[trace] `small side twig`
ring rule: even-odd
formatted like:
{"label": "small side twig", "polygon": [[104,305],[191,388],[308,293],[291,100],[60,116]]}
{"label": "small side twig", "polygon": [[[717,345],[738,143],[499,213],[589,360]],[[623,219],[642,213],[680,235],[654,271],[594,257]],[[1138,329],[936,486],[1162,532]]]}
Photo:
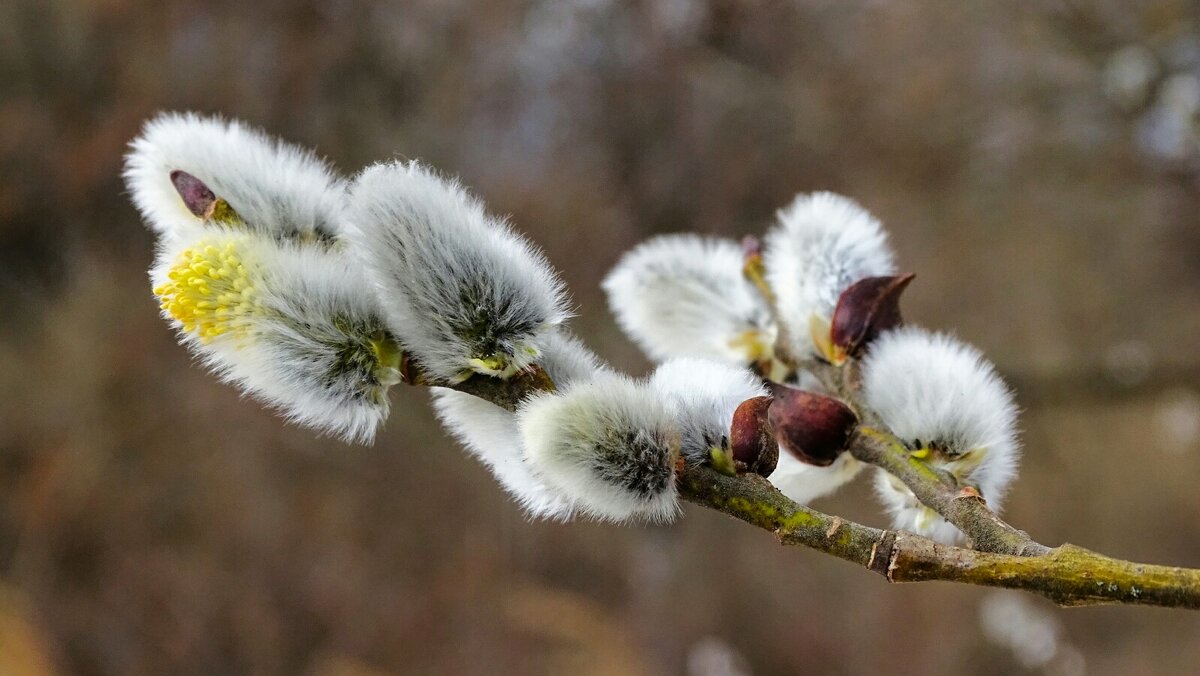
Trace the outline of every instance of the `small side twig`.
{"label": "small side twig", "polygon": [[869,410],[859,401],[860,375],[858,362],[852,360],[839,368],[823,362],[806,363],[803,367],[816,376],[823,386],[844,400],[864,420],[851,437],[847,451],[857,460],[883,469],[905,484],[919,501],[959,528],[977,550],[1020,556],[1034,556],[1048,553],[1051,549],[1036,542],[1026,533],[1006,523],[987,504],[985,498],[970,486],[960,486],[952,476],[912,456],[902,442]]}
{"label": "small side twig", "polygon": [[[940,581],[1022,590],[1040,595],[1062,605],[1134,604],[1200,609],[1200,570],[1135,563],[1116,559],[1068,544],[1050,550],[1001,520],[979,499],[960,495],[949,482],[926,464],[909,459],[899,441],[885,433],[861,427],[850,444],[852,454],[898,475],[926,505],[936,509],[969,534],[976,549],[947,546],[905,531],[881,530],[801,506],[780,493],[769,481],[753,474],[726,476],[702,465],[684,464],[677,478],[681,499],[721,512],[774,534],[782,544],[808,547],[857,564],[894,583]],[[512,410],[526,397],[554,387],[545,374],[536,370],[508,380],[475,376],[453,387]],[[423,382],[419,377],[407,382]]]}
{"label": "small side twig", "polygon": [[1200,609],[1200,570],[1134,563],[1115,559],[1067,543],[1037,556],[1019,556],[947,546],[905,531],[879,530],[801,506],[785,497],[767,481],[754,475],[727,477],[704,467],[686,466],[679,478],[680,494],[685,500],[726,514],[774,534],[782,544],[808,547],[863,566],[893,583],[940,581],[1022,590],[1040,595],[1062,606],[1133,604]]}
{"label": "small side twig", "polygon": [[863,426],[857,429],[850,443],[849,452],[860,461],[882,468],[903,482],[923,504],[937,512],[961,530],[978,550],[1020,556],[1035,556],[1047,553],[1050,549],[1034,541],[1024,532],[1006,523],[988,507],[983,497],[970,487],[960,489],[954,485],[953,479],[907,453],[903,445],[892,435],[879,429]]}

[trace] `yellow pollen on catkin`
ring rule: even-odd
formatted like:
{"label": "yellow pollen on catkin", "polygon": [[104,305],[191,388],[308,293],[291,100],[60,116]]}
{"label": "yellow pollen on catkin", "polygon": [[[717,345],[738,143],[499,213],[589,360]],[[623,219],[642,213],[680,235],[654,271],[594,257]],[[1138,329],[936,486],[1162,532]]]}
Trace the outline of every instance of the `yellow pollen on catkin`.
{"label": "yellow pollen on catkin", "polygon": [[241,335],[245,330],[244,318],[255,313],[258,308],[253,285],[236,240],[222,243],[201,243],[182,252],[167,274],[168,281],[152,289],[160,301],[160,307],[181,324],[184,330],[206,342],[225,334]]}

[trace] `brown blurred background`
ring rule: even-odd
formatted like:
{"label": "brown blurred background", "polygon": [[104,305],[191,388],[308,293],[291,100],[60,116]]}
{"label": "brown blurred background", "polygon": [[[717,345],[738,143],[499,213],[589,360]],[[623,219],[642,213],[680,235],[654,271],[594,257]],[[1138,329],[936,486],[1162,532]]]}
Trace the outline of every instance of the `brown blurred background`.
{"label": "brown blurred background", "polygon": [[[813,552],[780,548],[769,536],[695,508],[673,527],[528,524],[482,469],[440,433],[419,390],[398,391],[392,418],[374,448],[350,447],[289,426],[195,367],[160,320],[144,274],[153,246],[118,180],[123,148],[147,116],[164,109],[224,112],[316,149],[347,172],[392,156],[422,158],[461,177],[546,249],[571,284],[580,314],[573,325],[605,358],[635,374],[648,366],[610,319],[597,283],[624,250],[653,233],[686,230],[733,235],[760,232],[795,191],[829,188],[856,197],[888,223],[904,268],[920,273],[906,300],[907,317],[978,343],[1019,389],[1028,452],[1006,513],[1047,544],[1064,541],[1147,561],[1200,566],[1200,134],[1200,18],[1186,1],[993,3],[722,0],[422,0],[399,3],[320,1],[11,0],[0,4],[0,670],[3,674],[441,674],[1194,673],[1200,663],[1200,614],[1130,608],[1057,610],[1035,599],[949,585],[888,586],[863,570]],[[819,508],[882,525],[869,491],[860,483]]]}

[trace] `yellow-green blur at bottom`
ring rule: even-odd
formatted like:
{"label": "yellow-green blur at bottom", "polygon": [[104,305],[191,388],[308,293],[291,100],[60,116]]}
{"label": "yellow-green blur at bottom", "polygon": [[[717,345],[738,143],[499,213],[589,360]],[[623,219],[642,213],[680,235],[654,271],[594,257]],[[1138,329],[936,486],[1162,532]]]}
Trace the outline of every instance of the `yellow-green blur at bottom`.
{"label": "yellow-green blur at bottom", "polygon": [[726,449],[716,446],[710,446],[709,451],[710,461],[713,468],[717,471],[728,476],[736,476],[736,466],[732,457]]}
{"label": "yellow-green blur at bottom", "polygon": [[[477,373],[483,375],[504,379],[510,378],[528,365],[531,360],[517,359],[504,354],[495,353],[480,357],[475,357],[468,360],[469,368],[462,373],[456,382],[460,382]],[[539,357],[540,352],[532,346],[527,345],[517,348],[531,358]]]}
{"label": "yellow-green blur at bottom", "polygon": [[[397,343],[381,330],[368,341],[371,351],[376,363],[374,370],[374,376],[384,388],[403,382],[402,368],[404,355]],[[382,403],[386,390],[378,393],[376,403]]]}

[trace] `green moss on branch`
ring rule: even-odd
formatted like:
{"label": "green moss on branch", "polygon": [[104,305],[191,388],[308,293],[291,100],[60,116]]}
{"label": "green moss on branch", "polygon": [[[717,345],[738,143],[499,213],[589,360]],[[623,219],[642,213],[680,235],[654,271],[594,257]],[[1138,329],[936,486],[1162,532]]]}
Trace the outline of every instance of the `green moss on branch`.
{"label": "green moss on branch", "polygon": [[1063,606],[1134,604],[1200,609],[1200,570],[1133,563],[1112,558],[1068,544],[1037,555],[1012,555],[947,546],[908,532],[876,529],[803,507],[786,498],[768,482],[754,475],[727,477],[704,467],[688,466],[679,477],[680,495],[690,502],[716,510],[772,533],[784,544],[805,546],[866,567],[894,583],[940,581],[1022,590],[1041,595]]}
{"label": "green moss on branch", "polygon": [[[954,486],[926,464],[910,459],[889,433],[861,428],[851,443],[854,455],[899,476],[924,503],[944,515],[968,534],[977,550],[948,546],[908,532],[876,529],[796,504],[764,479],[753,474],[730,477],[703,466],[685,465],[677,479],[682,499],[728,515],[773,534],[782,544],[805,546],[860,565],[895,583],[941,581],[1023,590],[1043,596],[1065,606],[1123,603],[1200,609],[1200,570],[1130,563],[1067,544],[1051,550],[1031,540],[1026,534],[1001,521],[981,500],[958,494]],[[476,375],[453,387],[478,397],[514,411],[523,399],[539,391],[553,390],[553,384],[539,368],[507,380]],[[419,373],[410,373],[405,380],[414,384],[427,384]]]}
{"label": "green moss on branch", "polygon": [[903,445],[893,435],[880,429],[863,426],[856,431],[850,443],[850,453],[860,460],[883,469],[902,481],[923,504],[944,517],[966,534],[975,549],[997,553],[1021,556],[1033,556],[1047,553],[1050,549],[1034,541],[1026,533],[1011,526],[997,516],[977,492],[960,490],[951,479],[924,462],[911,456]]}

